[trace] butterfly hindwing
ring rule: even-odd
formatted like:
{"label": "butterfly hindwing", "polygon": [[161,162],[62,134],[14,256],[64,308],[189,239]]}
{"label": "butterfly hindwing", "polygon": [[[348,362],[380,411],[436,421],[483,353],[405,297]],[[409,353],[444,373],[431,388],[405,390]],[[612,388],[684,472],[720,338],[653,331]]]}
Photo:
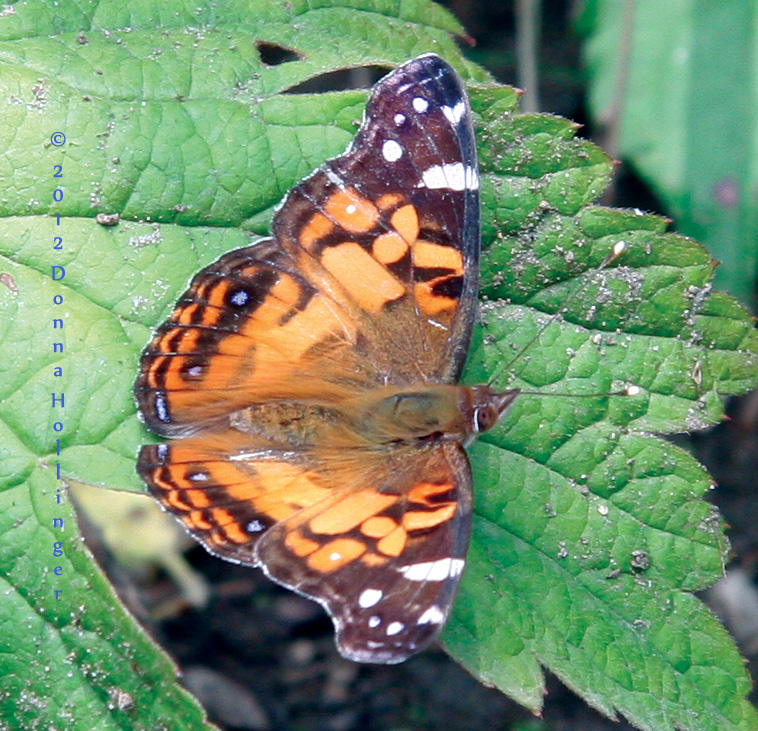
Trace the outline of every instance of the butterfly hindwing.
{"label": "butterfly hindwing", "polygon": [[218,434],[193,437],[164,444],[142,446],[138,462],[138,472],[162,506],[181,520],[189,532],[211,552],[228,560],[253,566],[257,565],[254,553],[255,543],[267,529],[301,510],[329,497],[330,491],[326,485],[316,483],[304,455],[273,446],[265,440],[256,440],[233,429]]}
{"label": "butterfly hindwing", "polygon": [[262,567],[275,581],[323,604],[334,620],[339,648],[345,656],[358,661],[393,663],[405,660],[432,640],[448,616],[464,564],[471,519],[470,471],[465,453],[457,442],[406,448],[386,453],[347,452],[328,448],[291,450],[240,439],[235,431],[209,438],[180,440],[169,445],[143,446],[139,471],[154,493],[212,553],[239,563]]}
{"label": "butterfly hindwing", "polygon": [[[323,604],[334,621],[337,645],[344,657],[360,662],[398,663],[403,661],[429,644],[447,620],[463,569],[470,531],[471,509],[470,471],[465,453],[458,443],[443,443],[424,449],[399,451],[389,459],[382,459],[362,472],[362,483],[337,499],[313,506],[272,527],[261,539],[255,551],[267,574],[279,583]],[[293,561],[293,553],[302,559]]]}

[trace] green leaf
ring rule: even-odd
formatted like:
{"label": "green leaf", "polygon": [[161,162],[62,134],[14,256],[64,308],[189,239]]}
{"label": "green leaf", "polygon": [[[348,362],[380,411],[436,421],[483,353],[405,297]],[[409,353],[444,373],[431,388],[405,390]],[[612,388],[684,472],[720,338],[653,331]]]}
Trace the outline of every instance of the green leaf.
{"label": "green leaf", "polygon": [[[707,0],[684,0],[662,3],[657,0],[638,0],[630,17],[621,3],[604,0],[586,2],[580,25],[587,38],[583,50],[590,81],[590,110],[596,120],[606,123],[613,109],[619,109],[618,156],[629,160],[659,196],[682,232],[701,239],[722,265],[716,272],[716,283],[753,306],[758,272],[758,204],[754,193],[758,182],[758,98],[758,65],[754,51],[758,37],[758,10],[753,0],[714,3]],[[625,62],[618,52],[629,44],[629,57]]]}
{"label": "green leaf", "polygon": [[[67,728],[176,728],[208,728],[201,713],[173,681],[171,667],[126,615],[76,536],[69,507],[55,503],[57,463],[66,479],[138,491],[133,459],[139,444],[152,439],[137,420],[131,392],[141,349],[196,271],[267,228],[272,208],[291,185],[353,138],[365,93],[281,94],[321,73],[353,65],[395,63],[429,49],[444,54],[470,82],[487,82],[487,74],[462,60],[450,35],[461,27],[433,3],[356,0],[349,2],[164,2],[58,4],[31,0],[6,13],[0,26],[0,86],[10,103],[3,118],[0,216],[0,323],[6,363],[0,385],[3,522],[0,562],[7,591],[0,641],[14,672],[14,692],[0,697],[0,720],[14,729],[65,723]],[[638,397],[521,397],[506,423],[473,449],[477,510],[469,566],[444,642],[473,672],[536,711],[542,702],[544,665],[609,716],[617,709],[644,729],[753,729],[757,718],[743,699],[749,685],[741,662],[724,631],[689,593],[716,580],[726,548],[719,520],[701,499],[709,478],[690,457],[650,435],[714,423],[722,415],[719,395],[744,391],[757,377],[755,337],[747,314],[727,297],[710,293],[711,259],[690,240],[664,235],[662,220],[592,206],[611,174],[607,157],[590,144],[573,139],[574,125],[544,115],[517,116],[515,91],[484,84],[471,90],[479,124],[484,210],[483,319],[467,378],[484,382],[493,372],[521,387],[572,394],[605,392],[627,381],[641,387]],[[265,67],[254,49],[255,41],[294,48],[300,60]],[[596,271],[612,244],[626,240],[627,252],[609,270]],[[95,222],[97,213],[119,213],[121,224],[108,228]],[[539,330],[586,279],[561,318]],[[69,143],[59,150],[48,143],[53,132],[64,131]],[[65,409],[51,407],[52,393],[65,392]],[[65,266],[65,280],[52,281],[52,266]],[[52,559],[52,543],[63,542],[64,557]],[[500,372],[536,335],[538,342]],[[62,252],[51,248],[55,234],[65,241]],[[64,179],[51,178],[55,164],[62,164]],[[51,202],[56,186],[65,192],[61,203]]]}
{"label": "green leaf", "polygon": [[[266,230],[273,206],[297,179],[348,145],[361,115],[366,93],[300,94],[280,93],[325,72],[356,65],[390,65],[434,49],[457,61],[461,74],[484,81],[488,75],[461,59],[451,35],[461,28],[446,12],[429,2],[220,2],[59,3],[31,1],[5,7],[0,24],[0,89],[7,106],[0,122],[0,169],[4,193],[0,205],[0,336],[5,356],[0,384],[0,535],[0,563],[4,598],[0,628],[4,683],[0,701],[0,727],[19,729],[211,729],[201,709],[176,682],[173,667],[123,609],[80,539],[66,491],[58,504],[58,465],[63,478],[142,492],[133,464],[138,445],[151,439],[136,417],[132,389],[140,351],[192,275],[223,252],[250,243],[249,230]],[[269,67],[262,65],[255,42],[292,47],[302,59]],[[94,221],[97,213],[119,213],[122,224],[110,229]],[[50,141],[53,132],[65,132],[67,144],[57,149]],[[54,265],[65,269],[65,279],[52,281]],[[65,394],[64,407],[52,405],[52,394]],[[63,190],[63,201],[53,202],[54,189]],[[55,164],[62,166],[62,178],[53,178]],[[54,235],[62,239],[62,250],[54,250]]]}
{"label": "green leaf", "polygon": [[[78,537],[75,517],[67,500],[58,505],[54,499],[59,485],[49,460],[39,459],[38,465],[22,484],[6,485],[0,495],[0,560],[3,601],[0,607],[0,649],[3,659],[3,692],[0,701],[0,718],[4,727],[18,729],[50,728],[119,730],[126,728],[172,729],[177,726],[170,720],[181,718],[185,728],[212,729],[203,719],[203,712],[175,682],[172,665],[127,614]],[[63,521],[64,529],[53,528],[55,518]],[[57,548],[62,549],[63,556],[53,555]],[[52,572],[59,565],[59,577]]]}
{"label": "green leaf", "polygon": [[[481,113],[481,171],[492,228],[486,226],[481,334],[469,362],[468,380],[479,383],[495,373],[502,384],[525,390],[502,425],[484,436],[470,449],[476,488],[474,537],[460,595],[444,637],[446,648],[477,675],[538,712],[545,692],[540,665],[549,669],[600,711],[613,718],[618,710],[640,729],[753,729],[758,715],[743,698],[750,688],[742,661],[722,626],[692,594],[720,578],[727,550],[719,515],[702,498],[712,480],[689,454],[650,434],[699,429],[722,418],[722,395],[750,389],[756,380],[758,338],[751,317],[730,299],[709,289],[714,266],[706,251],[692,240],[663,232],[666,223],[659,218],[587,205],[610,170],[609,161],[588,143],[545,133],[555,123],[533,115],[507,120],[474,95],[471,102]],[[567,397],[571,394],[605,394],[626,384],[638,386],[640,395]],[[623,241],[627,250],[606,269],[599,268],[613,247]],[[561,202],[551,201],[557,177],[566,190]]]}

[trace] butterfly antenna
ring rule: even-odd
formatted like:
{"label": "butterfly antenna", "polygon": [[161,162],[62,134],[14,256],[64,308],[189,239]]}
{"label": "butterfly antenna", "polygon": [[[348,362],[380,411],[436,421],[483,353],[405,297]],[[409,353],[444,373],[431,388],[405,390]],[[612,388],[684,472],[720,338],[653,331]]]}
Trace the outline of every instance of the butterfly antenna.
{"label": "butterfly antenna", "polygon": [[[589,280],[585,280],[566,298],[561,306],[538,330],[528,343],[514,356],[507,362],[495,370],[489,380],[488,385],[492,386],[496,379],[504,372],[509,370],[541,337],[548,327],[561,318],[569,306],[590,284]],[[599,272],[604,270],[616,260],[626,249],[625,241],[618,241],[594,272]],[[632,395],[627,388],[617,393],[611,394],[607,393],[601,394],[584,394],[588,396],[627,395]],[[575,396],[578,394],[554,394],[550,395],[558,395]],[[528,393],[522,390],[523,395]]]}
{"label": "butterfly antenna", "polygon": [[641,388],[635,385],[630,384],[624,388],[617,391],[592,393],[572,393],[547,391],[531,391],[519,389],[519,394],[525,396],[544,396],[548,395],[552,397],[583,398],[596,398],[612,396],[635,396],[641,394]]}

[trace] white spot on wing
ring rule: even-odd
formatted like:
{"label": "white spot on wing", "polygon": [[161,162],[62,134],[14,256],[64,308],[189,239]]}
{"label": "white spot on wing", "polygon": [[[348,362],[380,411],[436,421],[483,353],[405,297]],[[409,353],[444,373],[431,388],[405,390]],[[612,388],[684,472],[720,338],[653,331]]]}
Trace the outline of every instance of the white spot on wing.
{"label": "white spot on wing", "polygon": [[443,106],[442,109],[444,115],[453,125],[457,125],[462,118],[465,112],[465,104],[462,100],[457,102],[454,107],[447,106]]}
{"label": "white spot on wing", "polygon": [[374,628],[378,627],[381,623],[381,620],[379,616],[374,615],[369,618],[369,619],[367,623],[370,628]]}
{"label": "white spot on wing", "polygon": [[451,577],[460,575],[463,570],[465,564],[464,560],[460,559],[444,558],[436,561],[413,564],[401,567],[398,569],[409,581],[441,581]]}
{"label": "white spot on wing", "polygon": [[346,213],[351,214],[355,213],[357,209],[356,205],[352,204],[348,204],[345,208]]}
{"label": "white spot on wing", "polygon": [[477,172],[473,167],[465,166],[461,162],[430,166],[422,174],[422,181],[416,186],[432,189],[449,189],[459,191],[468,189],[475,190],[479,188],[479,180]]}
{"label": "white spot on wing", "polygon": [[403,154],[403,149],[401,145],[394,140],[387,140],[383,143],[382,150],[383,157],[389,162],[394,162],[401,158]]}
{"label": "white spot on wing", "polygon": [[246,530],[251,533],[255,533],[263,531],[265,527],[260,521],[256,519],[248,523]]}
{"label": "white spot on wing", "polygon": [[234,305],[242,307],[247,304],[249,297],[247,293],[243,290],[239,290],[234,292],[230,298],[230,300]]}
{"label": "white spot on wing", "polygon": [[406,120],[406,116],[401,113],[397,113],[399,114],[395,114],[394,119],[395,124],[399,126],[403,124]]}
{"label": "white spot on wing", "polygon": [[325,172],[329,181],[334,184],[338,186],[340,189],[344,189],[344,181],[334,170],[329,167],[325,167]]}
{"label": "white spot on wing", "polygon": [[369,608],[374,606],[383,598],[383,591],[376,589],[370,588],[363,591],[360,596],[358,602],[360,607],[365,608]]}
{"label": "white spot on wing", "polygon": [[441,624],[445,618],[443,611],[437,605],[433,605],[426,610],[419,618],[416,623],[420,625],[425,624]]}
{"label": "white spot on wing", "polygon": [[422,181],[416,187],[424,187],[436,189],[449,187],[448,182],[443,169],[442,166],[436,165],[430,167],[422,173]]}
{"label": "white spot on wing", "polygon": [[465,188],[472,190],[479,190],[479,179],[478,172],[476,168],[470,166],[466,166],[465,171]]}
{"label": "white spot on wing", "polygon": [[465,185],[467,189],[475,190],[479,190],[479,180],[478,171],[474,168],[470,166],[466,168],[465,176],[466,174],[466,180]]}
{"label": "white spot on wing", "polygon": [[429,106],[429,102],[425,99],[421,97],[415,97],[412,103],[414,110],[419,113],[423,113],[426,112]]}
{"label": "white spot on wing", "polygon": [[395,621],[391,623],[387,626],[386,634],[389,636],[395,635],[401,632],[405,629],[405,626],[402,622]]}
{"label": "white spot on wing", "polygon": [[342,556],[339,552],[334,552],[330,554],[329,559],[332,561],[336,561],[341,560]]}
{"label": "white spot on wing", "polygon": [[155,394],[154,405],[159,420],[165,423],[170,423],[171,419],[169,415],[165,394],[161,392]]}

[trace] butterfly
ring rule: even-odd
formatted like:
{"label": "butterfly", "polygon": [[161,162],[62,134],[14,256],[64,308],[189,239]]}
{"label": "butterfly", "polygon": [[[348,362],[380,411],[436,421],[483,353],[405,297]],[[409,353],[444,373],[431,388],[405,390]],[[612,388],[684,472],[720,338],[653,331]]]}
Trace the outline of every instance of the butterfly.
{"label": "butterfly", "polygon": [[371,92],[360,129],[346,153],[328,161],[289,191],[272,220],[271,237],[225,255],[199,273],[144,351],[134,394],[147,427],[171,441],[141,447],[137,469],[152,495],[212,553],[234,562],[259,567],[278,583],[322,604],[333,619],[338,650],[345,658],[366,663],[400,663],[429,645],[447,621],[463,569],[471,530],[472,476],[464,445],[499,422],[519,392],[458,385],[476,317],[480,239],[479,178],[471,109],[461,80],[450,65],[431,53],[406,62],[380,80]]}

